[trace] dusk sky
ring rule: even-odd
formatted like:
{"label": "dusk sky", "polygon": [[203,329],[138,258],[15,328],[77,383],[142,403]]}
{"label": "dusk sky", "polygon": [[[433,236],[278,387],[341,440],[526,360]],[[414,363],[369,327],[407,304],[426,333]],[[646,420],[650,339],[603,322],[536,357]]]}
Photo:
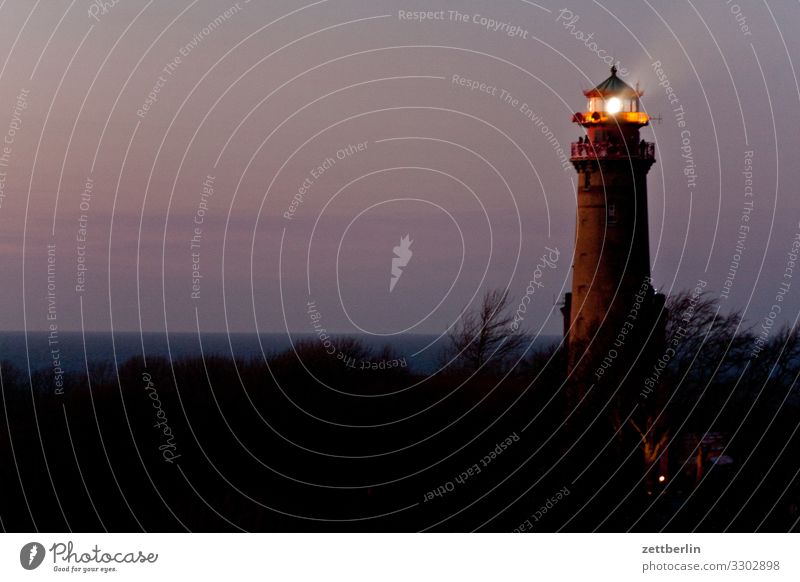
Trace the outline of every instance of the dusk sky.
{"label": "dusk sky", "polygon": [[[543,254],[557,250],[558,261],[545,269],[522,327],[531,333],[560,334],[563,325],[557,304],[569,288],[575,223],[575,173],[557,154],[581,135],[570,117],[586,105],[582,92],[609,76],[608,56],[619,63],[620,77],[645,91],[643,108],[663,120],[643,130],[644,139],[655,142],[657,162],[648,176],[653,284],[664,294],[695,286],[700,279],[726,309],[742,309],[749,324],[759,325],[770,312],[783,282],[790,285],[776,322],[794,322],[800,301],[800,270],[788,255],[800,230],[800,163],[800,93],[795,62],[800,54],[800,5],[785,0],[760,3],[611,1],[562,4],[548,0],[458,1],[170,1],[122,0],[105,8],[86,0],[8,0],[0,4],[0,52],[8,56],[0,69],[0,129],[6,148],[0,163],[0,258],[5,276],[0,324],[4,330],[47,329],[52,304],[59,330],[80,329],[96,330],[207,331],[314,332],[306,304],[313,301],[328,331],[352,333],[442,333],[484,289],[508,288],[511,305],[519,303]],[[412,254],[390,293],[393,248],[408,234]],[[48,255],[56,264],[48,305]],[[431,20],[412,20],[409,13],[434,10]],[[731,264],[740,253],[742,261],[731,278]]]}

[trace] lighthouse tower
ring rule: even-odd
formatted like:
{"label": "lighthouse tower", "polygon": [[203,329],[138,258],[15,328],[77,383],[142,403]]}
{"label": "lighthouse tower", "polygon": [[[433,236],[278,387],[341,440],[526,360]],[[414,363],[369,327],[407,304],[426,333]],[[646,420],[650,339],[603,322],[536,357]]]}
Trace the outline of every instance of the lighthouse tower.
{"label": "lighthouse tower", "polygon": [[655,294],[650,283],[647,188],[646,175],[655,161],[653,144],[640,139],[640,129],[649,123],[649,116],[639,109],[642,92],[618,78],[616,67],[611,67],[611,77],[584,93],[588,101],[586,111],[574,114],[573,121],[584,129],[583,135],[571,147],[571,161],[577,173],[577,208],[575,250],[571,293],[566,294],[563,309],[568,371],[572,385],[583,393],[593,384],[631,369],[632,361],[645,360],[637,355],[645,338],[651,338],[664,304],[663,296]]}

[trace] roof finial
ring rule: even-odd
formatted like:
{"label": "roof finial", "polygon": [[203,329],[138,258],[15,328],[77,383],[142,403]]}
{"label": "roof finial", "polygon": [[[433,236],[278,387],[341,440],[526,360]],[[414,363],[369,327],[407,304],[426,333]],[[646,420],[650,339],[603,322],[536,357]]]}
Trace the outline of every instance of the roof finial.
{"label": "roof finial", "polygon": [[615,64],[611,66],[611,72],[612,76],[616,76],[617,70],[618,70]]}

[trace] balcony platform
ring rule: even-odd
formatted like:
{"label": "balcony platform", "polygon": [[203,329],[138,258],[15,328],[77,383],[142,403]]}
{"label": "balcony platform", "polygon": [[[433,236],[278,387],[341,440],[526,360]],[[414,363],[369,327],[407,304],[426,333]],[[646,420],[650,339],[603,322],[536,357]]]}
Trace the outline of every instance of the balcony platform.
{"label": "balcony platform", "polygon": [[655,144],[651,142],[645,142],[626,149],[625,145],[620,143],[600,142],[582,143],[574,142],[571,145],[571,160],[578,161],[583,160],[606,159],[629,159],[645,160],[655,162]]}

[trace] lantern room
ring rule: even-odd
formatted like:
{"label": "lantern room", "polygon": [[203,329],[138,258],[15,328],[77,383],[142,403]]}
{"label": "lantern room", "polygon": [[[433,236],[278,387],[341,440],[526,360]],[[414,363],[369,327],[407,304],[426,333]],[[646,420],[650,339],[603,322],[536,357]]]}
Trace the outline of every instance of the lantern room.
{"label": "lantern room", "polygon": [[570,158],[574,161],[599,158],[609,159],[620,159],[634,157],[654,161],[654,144],[640,140],[639,129],[649,124],[649,116],[640,109],[640,99],[643,94],[638,87],[633,88],[618,77],[616,67],[612,67],[610,76],[594,88],[583,92],[587,99],[587,108],[585,112],[574,113],[573,121],[584,128],[586,137],[582,136],[572,145]]}
{"label": "lantern room", "polygon": [[587,108],[585,112],[575,114],[574,121],[587,127],[593,124],[618,123],[631,123],[641,126],[647,125],[649,121],[647,114],[640,111],[640,98],[643,94],[638,88],[634,89],[618,77],[616,67],[611,67],[611,76],[592,89],[583,92],[587,99]]}

